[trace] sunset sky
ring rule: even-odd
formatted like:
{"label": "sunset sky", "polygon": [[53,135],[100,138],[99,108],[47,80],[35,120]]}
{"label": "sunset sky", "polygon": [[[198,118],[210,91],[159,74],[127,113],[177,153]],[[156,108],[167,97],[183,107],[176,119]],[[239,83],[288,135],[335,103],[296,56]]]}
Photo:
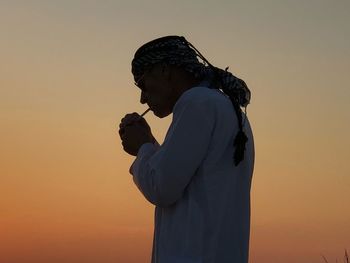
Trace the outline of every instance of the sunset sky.
{"label": "sunset sky", "polygon": [[[167,35],[183,35],[214,65],[221,68],[229,66],[232,73],[245,80],[252,93],[252,99],[247,111],[254,133],[256,159],[251,192],[251,216],[250,263],[323,263],[322,254],[331,262],[342,262],[345,249],[350,249],[350,1],[296,0],[215,1],[197,0],[115,1],[65,0],[30,1],[2,0],[0,4],[0,249],[0,263],[150,263],[153,234],[154,206],[145,199],[134,184],[128,170],[135,157],[124,153],[118,133],[119,120],[127,113],[135,112],[142,113],[147,106],[140,104],[140,91],[132,84],[131,61],[137,48],[152,39]],[[171,115],[161,120],[149,112],[145,117],[158,141],[162,142],[171,121]]]}

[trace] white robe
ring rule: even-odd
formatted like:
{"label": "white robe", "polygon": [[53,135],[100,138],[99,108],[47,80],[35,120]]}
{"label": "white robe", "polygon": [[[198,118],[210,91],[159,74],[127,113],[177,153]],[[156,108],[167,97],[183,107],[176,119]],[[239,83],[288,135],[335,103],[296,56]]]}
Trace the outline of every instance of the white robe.
{"label": "white robe", "polygon": [[253,137],[248,118],[243,129],[248,137],[244,159],[236,168],[233,163],[233,142],[238,130],[238,121],[230,99],[219,90],[200,85],[192,88],[183,93],[175,104],[173,112],[173,119],[162,145],[149,143],[143,144],[139,150],[136,158],[129,171],[133,176],[133,181],[147,200],[155,205],[154,232],[152,255],[152,263],[247,263],[249,251],[250,223],[250,193],[255,154]]}

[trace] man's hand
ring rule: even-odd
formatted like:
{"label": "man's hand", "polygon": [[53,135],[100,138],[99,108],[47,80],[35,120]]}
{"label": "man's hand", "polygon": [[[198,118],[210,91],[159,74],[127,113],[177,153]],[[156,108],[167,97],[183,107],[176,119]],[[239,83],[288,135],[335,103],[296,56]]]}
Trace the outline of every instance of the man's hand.
{"label": "man's hand", "polygon": [[131,114],[126,114],[124,118],[123,117],[119,126],[119,134],[122,141],[123,149],[131,155],[136,156],[140,147],[145,143],[149,142],[154,143],[155,139],[151,132],[151,128],[143,117],[142,117],[137,113],[135,112]]}

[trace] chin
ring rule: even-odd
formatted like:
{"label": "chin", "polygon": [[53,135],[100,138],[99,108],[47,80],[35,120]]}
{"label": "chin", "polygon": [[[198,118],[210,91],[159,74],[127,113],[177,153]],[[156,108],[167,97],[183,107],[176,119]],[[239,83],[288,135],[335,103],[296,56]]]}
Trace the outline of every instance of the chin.
{"label": "chin", "polygon": [[153,110],[154,115],[155,115],[160,118],[163,118],[168,116],[171,112],[167,113],[169,112],[161,112]]}

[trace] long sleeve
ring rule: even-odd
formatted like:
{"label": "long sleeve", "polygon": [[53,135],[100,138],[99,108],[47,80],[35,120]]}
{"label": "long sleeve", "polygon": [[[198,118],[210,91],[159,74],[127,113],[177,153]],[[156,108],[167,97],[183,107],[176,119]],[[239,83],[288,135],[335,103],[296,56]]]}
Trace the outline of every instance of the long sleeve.
{"label": "long sleeve", "polygon": [[160,147],[158,144],[146,143],[140,148],[136,158],[129,171],[133,176],[133,181],[148,201],[157,206],[163,207],[168,206],[176,202],[182,196],[183,192],[203,160],[207,153],[215,123],[215,110],[213,106],[209,101],[201,99],[189,99],[183,98],[180,102],[175,105],[173,119],[166,136],[164,143]]}

